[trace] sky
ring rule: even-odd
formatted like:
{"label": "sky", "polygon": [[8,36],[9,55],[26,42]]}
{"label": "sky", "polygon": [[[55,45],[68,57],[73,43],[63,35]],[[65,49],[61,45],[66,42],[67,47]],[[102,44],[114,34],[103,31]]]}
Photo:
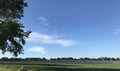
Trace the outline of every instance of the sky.
{"label": "sky", "polygon": [[[26,44],[23,49],[24,49],[24,54],[19,55],[18,57],[44,57],[48,58],[65,57],[76,57],[74,58],[87,57],[93,58],[102,57],[120,57],[120,0],[25,0],[28,4],[29,6],[24,9],[24,16],[21,21],[23,23],[25,27],[26,32],[27,30],[31,30],[32,32],[29,37],[30,38],[26,39]],[[8,57],[13,57],[11,54],[7,53],[4,55],[0,54],[1,57],[10,56]]]}

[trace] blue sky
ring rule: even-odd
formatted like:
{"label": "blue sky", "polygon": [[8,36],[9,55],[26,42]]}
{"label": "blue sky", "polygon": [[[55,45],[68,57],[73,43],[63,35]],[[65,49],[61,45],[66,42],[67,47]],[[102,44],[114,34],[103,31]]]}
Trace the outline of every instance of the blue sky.
{"label": "blue sky", "polygon": [[[27,1],[29,5],[25,10],[24,14],[24,18],[21,20],[25,27],[25,30],[31,30],[32,32],[29,39],[27,39],[27,43],[24,47],[24,54],[17,56],[20,57],[44,57],[48,58],[55,57],[77,57],[75,58],[84,57],[100,57],[104,56],[111,57],[120,57],[120,0],[25,0]],[[4,54],[6,55],[0,55],[3,56],[13,56],[8,53]]]}

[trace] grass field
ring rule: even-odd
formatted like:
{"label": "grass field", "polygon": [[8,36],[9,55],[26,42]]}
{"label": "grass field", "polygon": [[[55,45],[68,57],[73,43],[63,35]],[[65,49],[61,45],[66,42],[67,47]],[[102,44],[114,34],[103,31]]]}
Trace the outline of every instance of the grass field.
{"label": "grass field", "polygon": [[120,63],[106,64],[31,64],[17,63],[1,63],[0,66],[0,71],[120,71]]}

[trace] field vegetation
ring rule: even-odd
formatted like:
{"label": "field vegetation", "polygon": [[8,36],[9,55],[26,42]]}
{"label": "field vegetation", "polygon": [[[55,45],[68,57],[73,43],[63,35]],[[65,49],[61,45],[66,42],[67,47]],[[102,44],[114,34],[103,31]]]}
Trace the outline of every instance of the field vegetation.
{"label": "field vegetation", "polygon": [[0,71],[120,71],[120,64],[118,61],[117,63],[107,64],[40,64],[42,63],[37,64],[29,63],[30,64],[26,63],[0,63]]}

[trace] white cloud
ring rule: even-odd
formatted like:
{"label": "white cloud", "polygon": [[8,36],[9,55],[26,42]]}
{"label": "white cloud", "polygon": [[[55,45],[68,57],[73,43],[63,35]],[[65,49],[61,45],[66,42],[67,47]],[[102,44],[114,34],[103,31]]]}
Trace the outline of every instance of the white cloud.
{"label": "white cloud", "polygon": [[40,53],[45,54],[45,49],[42,47],[32,47],[28,49],[28,51]]}
{"label": "white cloud", "polygon": [[43,18],[42,16],[37,18],[40,20],[40,24],[45,25],[47,26],[48,24],[47,20],[48,21],[44,16]]}
{"label": "white cloud", "polygon": [[112,33],[115,35],[120,34],[120,29],[116,29],[115,32]]}
{"label": "white cloud", "polygon": [[41,43],[48,44],[58,44],[63,47],[65,47],[75,45],[75,42],[71,40],[61,39],[57,37],[59,36],[53,35],[48,35],[42,34],[35,32],[34,32],[30,34],[30,38],[26,40],[33,42]]}
{"label": "white cloud", "polygon": [[38,17],[38,19],[40,19],[42,21],[46,21],[48,20],[44,17]]}

